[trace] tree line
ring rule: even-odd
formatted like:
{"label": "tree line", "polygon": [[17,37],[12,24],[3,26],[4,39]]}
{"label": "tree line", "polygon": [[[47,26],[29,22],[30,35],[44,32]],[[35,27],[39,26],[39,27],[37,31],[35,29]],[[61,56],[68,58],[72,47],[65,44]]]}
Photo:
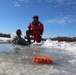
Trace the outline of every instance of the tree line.
{"label": "tree line", "polygon": [[0,37],[2,37],[11,38],[10,34],[0,33]]}
{"label": "tree line", "polygon": [[[61,41],[72,42],[76,42],[76,37],[67,37],[61,36],[63,37],[59,36],[58,37],[50,38],[48,38],[54,41]],[[10,34],[0,33],[0,37],[12,38],[11,37],[11,35]],[[48,39],[46,38],[42,38],[42,41],[46,41]],[[32,40],[35,38],[31,37],[31,41]]]}
{"label": "tree line", "polygon": [[[43,38],[40,40],[45,41],[48,39],[55,41],[61,41],[72,42],[76,42],[76,37],[67,37],[61,36],[63,37],[59,36],[58,37],[50,38]],[[31,37],[31,41],[32,40],[35,38]]]}
{"label": "tree line", "polygon": [[65,41],[68,42],[76,42],[76,37],[63,37],[65,36],[61,37],[57,36],[59,37],[51,38],[51,40]]}

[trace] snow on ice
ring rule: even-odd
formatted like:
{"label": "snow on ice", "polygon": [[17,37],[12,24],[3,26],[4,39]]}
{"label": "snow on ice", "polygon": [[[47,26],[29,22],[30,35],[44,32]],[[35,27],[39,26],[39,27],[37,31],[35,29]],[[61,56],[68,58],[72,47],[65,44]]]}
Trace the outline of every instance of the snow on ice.
{"label": "snow on ice", "polygon": [[42,46],[43,47],[48,48],[52,48],[57,49],[64,50],[74,53],[72,54],[76,54],[76,42],[70,42],[72,43],[68,42],[63,41],[65,42],[63,42],[53,41],[49,39],[47,39]]}

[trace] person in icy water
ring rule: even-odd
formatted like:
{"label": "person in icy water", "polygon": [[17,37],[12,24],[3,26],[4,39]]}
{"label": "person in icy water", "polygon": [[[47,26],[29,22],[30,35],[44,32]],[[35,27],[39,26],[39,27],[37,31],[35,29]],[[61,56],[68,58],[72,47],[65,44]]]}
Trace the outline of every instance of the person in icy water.
{"label": "person in icy water", "polygon": [[33,19],[33,20],[28,26],[28,30],[26,31],[26,35],[27,41],[30,45],[31,44],[30,40],[30,36],[33,36],[34,38],[34,43],[36,41],[38,43],[42,42],[41,41],[42,36],[44,29],[44,28],[43,24],[39,21],[39,17],[38,16],[34,16]]}
{"label": "person in icy water", "polygon": [[13,44],[24,45],[25,45],[25,46],[29,44],[21,37],[22,35],[22,33],[20,29],[19,28],[16,32],[16,35],[18,35],[14,37],[12,41]]}

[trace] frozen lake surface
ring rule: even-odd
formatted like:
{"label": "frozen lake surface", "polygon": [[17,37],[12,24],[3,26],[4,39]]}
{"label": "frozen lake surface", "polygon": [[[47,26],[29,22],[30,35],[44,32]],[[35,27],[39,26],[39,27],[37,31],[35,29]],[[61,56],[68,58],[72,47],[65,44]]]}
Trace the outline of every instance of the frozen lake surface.
{"label": "frozen lake surface", "polygon": [[[72,53],[68,50],[59,49],[59,48],[48,47],[49,45],[47,47],[47,44],[45,48],[45,46],[46,42],[48,45],[47,41],[46,41],[43,46],[39,46],[41,45],[37,46],[33,45],[27,47],[14,45],[8,44],[0,44],[0,75],[76,75],[76,56],[75,53],[74,55],[72,50]],[[53,64],[51,65],[37,64],[33,63],[33,59],[35,56],[39,56],[42,55],[47,56],[53,59]]]}
{"label": "frozen lake surface", "polygon": [[[0,38],[0,75],[76,75],[76,42],[70,42],[72,43],[64,42],[53,41],[49,39],[48,39],[44,42],[38,43],[40,44],[35,43],[30,46],[25,46],[27,47],[15,45],[10,44],[6,43],[9,42],[7,41],[12,39],[7,38]],[[38,64],[33,63],[33,58],[36,56],[43,56],[41,55],[46,56],[47,56],[53,59],[53,63],[52,65]],[[3,45],[2,43],[3,41]]]}

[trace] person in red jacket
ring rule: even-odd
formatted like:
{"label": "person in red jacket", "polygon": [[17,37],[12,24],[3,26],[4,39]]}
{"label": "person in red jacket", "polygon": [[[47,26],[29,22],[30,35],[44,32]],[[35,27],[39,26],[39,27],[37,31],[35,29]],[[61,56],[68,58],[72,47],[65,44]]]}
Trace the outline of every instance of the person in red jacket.
{"label": "person in red jacket", "polygon": [[34,38],[34,43],[35,41],[39,43],[40,42],[41,42],[42,35],[44,30],[44,28],[43,24],[39,21],[39,17],[38,16],[34,16],[33,19],[33,20],[28,26],[28,30],[26,32],[26,36],[28,41],[26,41],[30,44],[31,44],[30,40],[30,36],[33,36]]}

